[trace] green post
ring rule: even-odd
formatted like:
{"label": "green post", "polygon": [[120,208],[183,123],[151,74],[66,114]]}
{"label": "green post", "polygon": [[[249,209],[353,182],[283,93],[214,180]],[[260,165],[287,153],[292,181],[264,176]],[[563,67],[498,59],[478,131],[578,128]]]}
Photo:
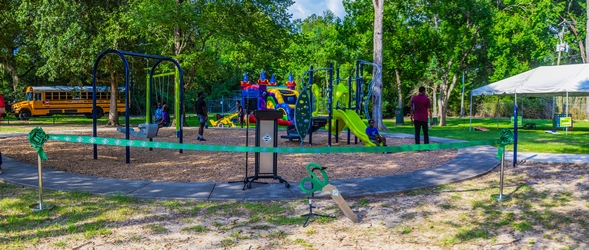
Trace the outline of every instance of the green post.
{"label": "green post", "polygon": [[145,119],[145,123],[149,123],[150,113],[151,104],[150,99],[150,76],[149,73],[146,77],[146,83],[147,81],[146,88],[146,106]]}
{"label": "green post", "polygon": [[403,107],[397,107],[395,113],[396,120],[396,124],[397,126],[401,125],[405,125],[404,124]]}

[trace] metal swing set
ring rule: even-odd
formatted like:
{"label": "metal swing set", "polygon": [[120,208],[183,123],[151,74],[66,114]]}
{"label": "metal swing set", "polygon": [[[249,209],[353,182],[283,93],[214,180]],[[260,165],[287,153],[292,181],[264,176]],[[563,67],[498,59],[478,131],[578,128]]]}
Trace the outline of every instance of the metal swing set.
{"label": "metal swing set", "polygon": [[[108,54],[115,54],[119,56],[123,62],[125,73],[125,110],[125,127],[119,129],[119,131],[125,133],[125,139],[129,140],[131,135],[144,138],[148,138],[152,141],[158,128],[158,124],[153,123],[152,108],[152,102],[154,86],[154,77],[161,77],[174,75],[174,84],[175,96],[174,106],[176,129],[176,134],[180,143],[183,143],[183,122],[180,121],[184,102],[183,93],[183,72],[181,67],[177,61],[169,57],[158,56],[111,49],[107,49],[100,54],[95,61],[92,73],[93,97],[93,137],[98,137],[97,128],[96,96],[97,68],[102,58]],[[130,114],[131,92],[129,68],[129,64],[126,56],[152,59],[156,59],[149,71],[148,80],[146,87],[146,97],[145,104],[146,114],[145,123],[138,125],[139,132],[130,127]],[[163,61],[168,61],[174,64],[176,69],[174,73],[164,73],[156,75],[155,72],[158,65]],[[126,163],[130,163],[130,146],[126,146]],[[97,144],[93,144],[94,159],[98,159],[98,153]],[[183,153],[182,148],[178,152]],[[162,88],[163,91],[163,84],[161,84]]]}

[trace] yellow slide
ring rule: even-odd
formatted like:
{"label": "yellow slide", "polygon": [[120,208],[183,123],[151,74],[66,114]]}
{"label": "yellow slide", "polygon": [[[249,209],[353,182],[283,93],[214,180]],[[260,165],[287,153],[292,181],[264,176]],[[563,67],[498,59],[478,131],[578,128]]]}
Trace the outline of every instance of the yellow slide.
{"label": "yellow slide", "polygon": [[367,127],[358,115],[354,110],[347,110],[344,112],[343,110],[333,109],[333,119],[338,121],[338,128],[335,127],[335,120],[332,126],[332,133],[336,133],[338,134],[342,131],[345,126],[348,126],[353,134],[363,142],[367,146],[376,146],[368,137],[365,132]]}

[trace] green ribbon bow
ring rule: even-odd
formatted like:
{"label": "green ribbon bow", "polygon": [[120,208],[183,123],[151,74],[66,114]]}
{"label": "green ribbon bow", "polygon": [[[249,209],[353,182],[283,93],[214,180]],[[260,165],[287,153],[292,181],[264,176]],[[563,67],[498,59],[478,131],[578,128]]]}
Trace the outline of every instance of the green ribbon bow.
{"label": "green ribbon bow", "polygon": [[41,161],[42,162],[46,160],[48,160],[48,158],[46,154],[43,149],[43,147],[44,143],[48,140],[49,136],[41,129],[43,128],[36,127],[29,133],[28,138],[29,141],[31,145],[31,147],[35,148],[35,149],[40,157]]}
{"label": "green ribbon bow", "polygon": [[498,149],[498,152],[496,157],[497,159],[501,159],[505,150],[505,146],[509,144],[512,144],[514,140],[512,131],[508,129],[503,129],[501,132],[499,141],[500,145]]}
{"label": "green ribbon bow", "polygon": [[[314,162],[310,162],[306,167],[307,171],[311,176],[312,177],[306,177],[301,179],[300,183],[300,187],[302,191],[308,194],[309,194],[313,193],[317,191],[321,191],[329,182],[327,174],[322,166]],[[317,177],[313,171],[315,169],[319,169],[321,173],[323,180],[322,182],[318,177]],[[312,184],[312,189],[308,189],[303,184],[307,182],[311,182]]]}

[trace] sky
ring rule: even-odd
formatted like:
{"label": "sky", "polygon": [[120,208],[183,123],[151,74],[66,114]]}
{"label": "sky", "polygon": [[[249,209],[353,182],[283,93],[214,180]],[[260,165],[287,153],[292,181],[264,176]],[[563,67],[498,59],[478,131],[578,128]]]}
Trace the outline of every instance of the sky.
{"label": "sky", "polygon": [[304,19],[313,14],[319,15],[323,15],[323,12],[329,9],[337,16],[343,19],[345,15],[345,11],[341,0],[293,0],[296,2],[289,8],[289,12],[293,14],[292,19]]}

